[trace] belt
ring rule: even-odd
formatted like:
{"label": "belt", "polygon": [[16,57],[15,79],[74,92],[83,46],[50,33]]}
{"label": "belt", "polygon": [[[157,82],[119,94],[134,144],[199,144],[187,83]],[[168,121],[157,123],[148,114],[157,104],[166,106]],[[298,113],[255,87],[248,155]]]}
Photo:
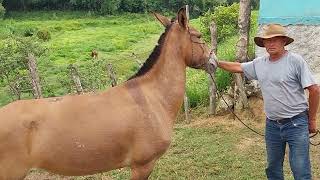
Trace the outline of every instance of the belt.
{"label": "belt", "polygon": [[290,118],[285,118],[277,120],[271,120],[277,123],[278,124],[284,125],[284,124],[288,123],[297,118],[301,117],[306,116],[308,115],[308,111],[306,111],[308,110],[304,111],[301,113]]}

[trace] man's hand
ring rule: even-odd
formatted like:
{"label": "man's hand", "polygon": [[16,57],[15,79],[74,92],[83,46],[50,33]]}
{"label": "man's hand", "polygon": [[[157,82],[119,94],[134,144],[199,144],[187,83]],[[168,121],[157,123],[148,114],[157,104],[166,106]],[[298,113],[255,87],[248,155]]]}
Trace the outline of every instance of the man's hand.
{"label": "man's hand", "polygon": [[215,72],[218,66],[218,59],[213,51],[212,52],[211,50],[209,59],[208,62],[209,60],[208,67],[206,69],[207,73],[211,74]]}
{"label": "man's hand", "polygon": [[316,133],[317,132],[317,128],[316,119],[309,119],[309,133]]}

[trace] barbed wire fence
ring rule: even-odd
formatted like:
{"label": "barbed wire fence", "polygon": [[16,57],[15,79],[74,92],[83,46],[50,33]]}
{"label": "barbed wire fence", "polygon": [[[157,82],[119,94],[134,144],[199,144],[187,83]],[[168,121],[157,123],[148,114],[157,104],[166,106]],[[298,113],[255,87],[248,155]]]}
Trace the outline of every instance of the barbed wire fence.
{"label": "barbed wire fence", "polygon": [[1,64],[0,69],[5,69],[10,70],[14,69],[18,72],[16,73],[9,74],[5,72],[1,72],[2,77],[0,83],[0,98],[3,104],[4,105],[16,100],[46,97],[59,96],[69,94],[81,94],[87,92],[94,92],[113,86],[117,85],[118,81],[117,76],[112,63],[108,63],[103,60],[94,60],[93,62],[82,65],[72,64],[56,67],[59,73],[48,76],[37,68],[36,58],[30,54],[27,58],[29,66],[17,69],[18,60],[17,62],[13,61],[9,64]]}

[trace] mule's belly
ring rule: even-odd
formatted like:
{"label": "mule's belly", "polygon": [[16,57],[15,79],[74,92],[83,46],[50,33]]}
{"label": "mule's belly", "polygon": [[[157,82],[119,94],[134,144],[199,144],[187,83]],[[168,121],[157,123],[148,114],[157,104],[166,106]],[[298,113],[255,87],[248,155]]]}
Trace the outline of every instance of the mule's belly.
{"label": "mule's belly", "polygon": [[94,174],[100,172],[106,171],[123,167],[129,164],[129,152],[127,147],[123,147],[109,143],[95,144],[76,142],[72,142],[69,144],[59,144],[64,146],[53,147],[49,148],[38,157],[40,161],[39,160],[38,168],[42,168],[53,172],[58,174],[67,175],[83,175]]}
{"label": "mule's belly", "polygon": [[34,139],[33,154],[35,158],[36,166],[53,172],[58,174],[69,175],[83,175],[92,174],[117,168],[129,165],[130,159],[130,152],[131,146],[130,131],[125,126],[119,125],[111,125],[107,123],[92,122],[89,124],[73,125],[66,124],[60,127],[56,128],[51,124],[51,128],[44,128],[45,130],[39,132]]}

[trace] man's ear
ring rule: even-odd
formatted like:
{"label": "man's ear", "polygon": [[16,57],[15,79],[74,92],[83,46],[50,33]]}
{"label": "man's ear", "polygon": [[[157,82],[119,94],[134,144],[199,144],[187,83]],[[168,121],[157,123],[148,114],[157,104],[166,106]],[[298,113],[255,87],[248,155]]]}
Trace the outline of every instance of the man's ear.
{"label": "man's ear", "polygon": [[189,21],[186,10],[186,7],[181,8],[178,12],[178,21],[180,26],[186,29],[187,29],[188,25],[188,21]]}
{"label": "man's ear", "polygon": [[168,18],[157,13],[153,13],[153,14],[158,20],[159,21],[160,21],[162,25],[163,23],[163,26],[168,27],[171,23],[171,22]]}

